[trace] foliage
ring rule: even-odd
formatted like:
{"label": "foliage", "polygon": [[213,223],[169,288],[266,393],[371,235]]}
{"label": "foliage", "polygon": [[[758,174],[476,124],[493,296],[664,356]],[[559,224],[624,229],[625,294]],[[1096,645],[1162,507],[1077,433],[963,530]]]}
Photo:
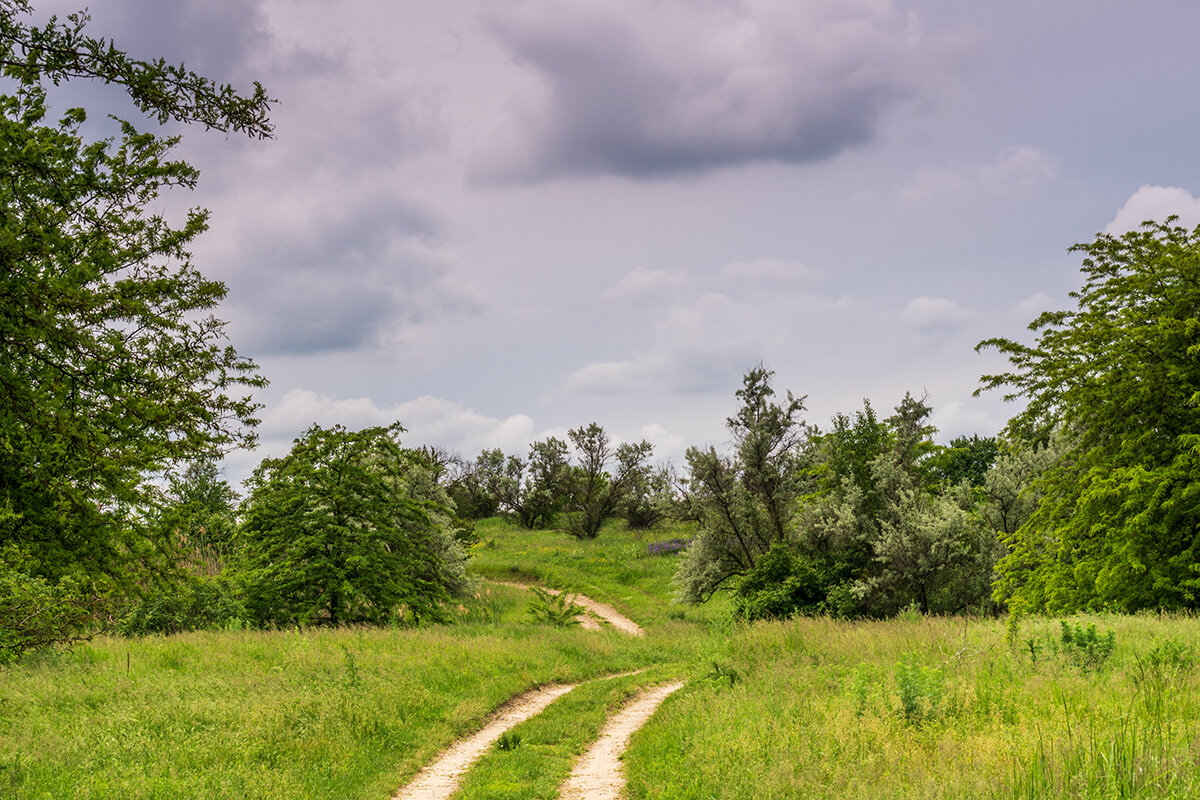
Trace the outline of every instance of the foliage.
{"label": "foliage", "polygon": [[630,483],[630,487],[620,512],[629,528],[636,530],[646,530],[651,529],[677,514],[679,504],[670,467],[660,467],[655,469],[648,468],[637,470]]}
{"label": "foliage", "polygon": [[918,724],[939,714],[942,700],[944,696],[944,677],[940,669],[919,664],[914,658],[909,657],[901,660],[897,665],[895,675],[897,692],[902,715],[907,723]]}
{"label": "foliage", "polygon": [[0,665],[14,661],[30,651],[72,644],[87,638],[81,631],[101,604],[100,598],[89,596],[71,576],[53,583],[40,576],[31,575],[5,562],[17,559],[0,559]]}
{"label": "foliage", "polygon": [[983,486],[986,475],[995,462],[1001,451],[997,437],[982,437],[975,434],[969,437],[961,436],[952,439],[948,446],[934,453],[929,460],[930,474],[933,479],[951,485],[956,485],[965,481],[975,487]]}
{"label": "foliage", "polygon": [[541,587],[531,585],[530,590],[534,596],[527,609],[528,616],[536,622],[561,627],[579,624],[579,616],[586,611],[580,606],[572,602],[569,596],[564,592],[551,592]]}
{"label": "foliage", "polygon": [[239,534],[239,563],[247,588],[247,608],[261,624],[379,624],[406,613],[417,620],[439,616],[441,603],[464,586],[462,550],[442,523],[451,513],[428,495],[435,485],[418,455],[400,448],[398,436],[403,429],[397,424],[351,432],[338,425],[328,430],[315,425],[295,441],[291,453],[280,459],[264,459],[248,482],[250,493],[241,507],[243,522]]}
{"label": "foliage", "polygon": [[228,483],[220,478],[218,464],[214,458],[201,458],[188,463],[182,473],[169,476],[169,486],[166,496],[160,524],[170,529],[177,539],[184,561],[191,567],[191,571],[203,574],[215,574],[220,571],[223,559],[231,553],[236,525],[236,508],[239,498]]}
{"label": "foliage", "polygon": [[826,581],[819,571],[819,566],[804,556],[794,555],[788,547],[781,543],[777,543],[760,557],[755,565],[740,581],[735,594],[734,605],[735,614],[749,620],[786,618],[798,614],[816,614],[823,609],[827,585]]}
{"label": "foliage", "polygon": [[1089,623],[1086,627],[1081,623],[1074,625],[1065,620],[1061,620],[1061,638],[1062,652],[1068,661],[1084,669],[1096,669],[1103,665],[1111,656],[1115,648],[1116,633],[1111,630],[1103,634],[1099,633],[1094,623]]}
{"label": "foliage", "polygon": [[752,571],[760,556],[774,544],[785,540],[791,530],[798,488],[796,482],[797,452],[808,431],[799,417],[804,401],[788,393],[785,404],[773,403],[772,372],[760,365],[748,371],[736,395],[742,403],[735,416],[726,420],[734,445],[734,456],[720,456],[714,448],[689,448],[686,455],[689,472],[687,487],[690,502],[701,514],[700,531],[681,565],[677,578],[681,600],[705,601],[729,579]]}
{"label": "foliage", "polygon": [[[631,492],[636,482],[646,471],[645,463],[654,451],[650,442],[622,443],[614,449],[606,432],[595,422],[587,426],[569,430],[569,437],[576,450],[579,463],[570,469],[568,487],[569,531],[578,538],[591,539],[597,536],[606,521],[614,517]],[[611,473],[607,471],[609,464],[615,462],[615,467]]]}
{"label": "foliage", "polygon": [[827,582],[825,607],[834,614],[888,616],[914,603],[920,613],[951,613],[987,608],[993,565],[999,554],[996,537],[977,506],[977,493],[968,482],[949,483],[938,464],[939,448],[933,443],[934,428],[927,423],[931,406],[906,394],[890,418],[879,420],[868,400],[852,419],[843,413],[835,416],[832,430],[813,439],[815,453],[810,470],[817,488],[802,499],[798,517],[796,550],[817,561]]}
{"label": "foliage", "polygon": [[[262,138],[270,135],[269,100],[258,85],[246,96],[176,65],[131,59],[110,40],[88,34],[86,13],[33,27],[27,0],[0,0],[0,71],[6,83],[0,102],[0,277],[0,548],[18,598],[54,610],[55,621],[39,628],[59,642],[71,638],[68,622],[86,619],[86,604],[72,612],[72,599],[115,588],[129,593],[176,570],[177,555],[171,529],[157,524],[160,491],[154,477],[176,463],[253,442],[255,402],[239,393],[265,384],[255,365],[224,344],[224,324],[210,313],[226,293],[224,285],[204,278],[190,263],[189,245],[207,226],[207,211],[193,210],[174,223],[155,211],[165,190],[196,185],[197,170],[170,157],[179,137],[142,132],[133,122],[119,120],[117,139],[84,140],[86,110],[72,107],[57,121],[48,120],[47,92],[66,80],[95,79],[124,90],[138,110],[159,122],[191,123]],[[18,624],[0,634],[24,642],[28,632]]]}
{"label": "foliage", "polygon": [[235,587],[226,579],[205,576],[189,578],[169,591],[159,592],[139,599],[119,616],[113,631],[123,636],[142,636],[152,634],[170,634],[209,629],[239,629],[245,625],[248,615]]}
{"label": "foliage", "polygon": [[1043,442],[1056,430],[1068,431],[1074,443],[1056,467],[1039,480],[1040,502],[1032,517],[1004,540],[1009,552],[1000,564],[996,595],[1017,609],[1063,611],[1087,608],[1200,608],[1200,448],[1200,286],[1195,279],[1200,263],[1200,231],[1175,226],[1173,219],[1118,236],[1105,234],[1072,249],[1083,253],[1083,287],[1071,295],[1077,309],[1042,313],[1029,327],[1039,335],[1033,346],[1000,338],[981,341],[979,348],[993,347],[1009,357],[1011,371],[983,377],[983,389],[1009,387],[1006,397],[1027,399],[1027,408],[1008,423],[1012,435]]}

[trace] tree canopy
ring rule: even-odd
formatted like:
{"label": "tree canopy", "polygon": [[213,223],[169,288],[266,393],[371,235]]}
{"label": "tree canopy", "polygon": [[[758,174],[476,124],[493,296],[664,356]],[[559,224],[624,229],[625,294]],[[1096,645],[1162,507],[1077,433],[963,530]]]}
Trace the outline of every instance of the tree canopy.
{"label": "tree canopy", "polygon": [[438,522],[450,513],[431,493],[434,482],[419,474],[429,468],[418,453],[401,448],[398,436],[404,430],[398,423],[351,432],[338,425],[328,430],[315,425],[295,441],[291,452],[281,459],[264,459],[248,482],[250,492],[242,507],[243,523],[238,537],[239,569],[247,585],[247,606],[260,622],[271,624],[326,624],[381,623],[402,612],[419,619],[437,615],[440,603],[462,586],[464,555],[445,525]]}
{"label": "tree canopy", "polygon": [[48,89],[66,80],[91,79],[122,86],[137,109],[159,123],[171,120],[263,138],[270,135],[269,100],[258,84],[245,95],[175,65],[131,59],[111,41],[88,35],[86,13],[31,26],[26,0],[0,0],[0,223],[0,525],[0,557],[52,582],[68,574],[129,586],[171,566],[170,543],[148,521],[160,495],[152,476],[182,461],[252,443],[256,405],[245,392],[264,383],[254,364],[224,343],[224,323],[210,314],[227,290],[192,267],[187,247],[207,227],[208,213],[195,209],[175,223],[150,210],[162,190],[194,187],[198,172],[169,154],[179,139],[142,131],[133,122],[121,121],[117,138],[87,141],[81,131],[88,112],[74,107],[49,120]]}
{"label": "tree canopy", "polygon": [[1013,437],[1045,442],[1057,431],[1072,443],[1039,482],[1041,502],[1027,521],[1004,539],[1009,552],[1000,564],[996,595],[1018,610],[1197,608],[1200,604],[1200,385],[1200,227],[1188,231],[1172,219],[1121,235],[1102,234],[1072,249],[1082,254],[1083,287],[1072,294],[1076,309],[1044,313],[1030,324],[1037,341],[1030,345],[1003,338],[984,340],[978,348],[995,348],[1010,358],[1010,371],[983,377],[983,389],[1007,387],[1007,399],[1022,398],[1029,404],[1008,426]]}

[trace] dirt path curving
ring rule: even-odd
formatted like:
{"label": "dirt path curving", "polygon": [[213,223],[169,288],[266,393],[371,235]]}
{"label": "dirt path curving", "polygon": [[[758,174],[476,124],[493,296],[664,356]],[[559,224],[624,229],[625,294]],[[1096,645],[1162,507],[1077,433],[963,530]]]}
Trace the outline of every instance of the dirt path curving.
{"label": "dirt path curving", "polygon": [[[582,594],[568,593],[569,599],[593,615],[608,623],[618,630],[632,636],[644,636],[644,630],[636,623],[622,614],[610,605],[596,601]],[[532,588],[533,584],[507,581],[493,580],[493,583],[526,589]],[[581,621],[584,628],[593,629],[589,622],[589,617],[584,617]],[[562,594],[561,590],[543,587],[548,592],[554,595]]]}
{"label": "dirt path curving", "polygon": [[649,720],[661,702],[684,685],[681,681],[645,691],[610,719],[601,732],[598,740],[579,761],[560,790],[559,800],[617,800],[625,784],[620,758],[626,748],[633,733]]}
{"label": "dirt path curving", "polygon": [[577,684],[545,687],[531,691],[517,697],[505,704],[487,725],[476,734],[455,744],[419,773],[413,781],[395,794],[392,800],[447,800],[458,790],[460,778],[487,750],[506,731],[541,712],[556,699],[576,688]]}

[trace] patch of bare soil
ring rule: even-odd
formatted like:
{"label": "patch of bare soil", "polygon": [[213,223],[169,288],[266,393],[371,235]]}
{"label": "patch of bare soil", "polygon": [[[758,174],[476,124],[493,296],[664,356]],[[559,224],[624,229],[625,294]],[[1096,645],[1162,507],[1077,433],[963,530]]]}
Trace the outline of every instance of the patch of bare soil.
{"label": "patch of bare soil", "polygon": [[682,681],[654,688],[644,692],[610,719],[601,732],[598,740],[580,760],[560,790],[559,800],[618,800],[625,783],[620,759],[633,733],[649,720],[659,705],[668,696],[683,686]]}
{"label": "patch of bare soil", "polygon": [[[644,630],[637,624],[610,605],[595,600],[582,594],[568,593],[569,600],[582,607],[591,615],[608,623],[621,632],[634,636],[644,636]],[[585,615],[581,620],[582,628],[594,630],[598,628],[594,620]],[[493,581],[494,583],[528,589],[532,584],[516,582],[500,581]],[[556,595],[560,594],[561,590],[546,588],[549,593]]]}
{"label": "patch of bare soil", "polygon": [[539,713],[558,698],[575,688],[577,684],[545,687],[528,692],[513,699],[503,706],[488,724],[476,734],[453,745],[417,775],[415,779],[396,794],[392,800],[444,800],[457,791],[460,778],[504,732]]}

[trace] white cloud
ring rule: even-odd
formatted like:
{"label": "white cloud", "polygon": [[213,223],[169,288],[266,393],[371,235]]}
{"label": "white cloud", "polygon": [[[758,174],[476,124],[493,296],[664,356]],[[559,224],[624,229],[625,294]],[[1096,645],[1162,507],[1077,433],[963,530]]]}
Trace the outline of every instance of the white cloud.
{"label": "white cloud", "polygon": [[1032,295],[1018,302],[1013,308],[1013,312],[1018,316],[1022,318],[1031,320],[1044,311],[1051,310],[1056,307],[1055,301],[1049,296],[1039,292]]}
{"label": "white cloud", "polygon": [[404,441],[410,445],[433,444],[472,455],[485,448],[499,447],[507,451],[521,451],[536,435],[533,420],[522,413],[503,418],[488,417],[455,402],[427,396],[389,406],[380,406],[370,397],[340,398],[303,389],[292,389],[277,403],[269,405],[263,410],[260,432],[268,440],[290,440],[315,423],[327,427],[337,424],[353,429],[401,422],[407,430]]}
{"label": "white cloud", "polygon": [[1192,195],[1188,190],[1178,187],[1143,185],[1132,195],[1105,228],[1105,233],[1118,235],[1135,230],[1145,221],[1156,221],[1161,222],[1171,215],[1179,215],[1178,224],[1191,228],[1200,224],[1200,200]]}
{"label": "white cloud", "polygon": [[629,394],[652,388],[685,393],[722,391],[735,384],[747,367],[775,353],[789,349],[792,342],[801,341],[807,326],[836,314],[850,314],[856,302],[848,297],[833,298],[810,293],[781,291],[765,296],[748,286],[740,285],[741,295],[709,291],[689,303],[668,308],[654,323],[654,338],[649,347],[637,351],[625,359],[590,363],[568,374],[563,388],[570,393]]}
{"label": "white cloud", "polygon": [[904,205],[917,205],[945,198],[971,194],[1002,195],[1024,193],[1039,183],[1054,176],[1057,171],[1056,161],[1049,155],[1035,148],[1017,145],[1008,147],[992,162],[953,168],[933,168],[918,170],[906,185],[899,190],[898,199]]}
{"label": "white cloud", "polygon": [[607,291],[604,295],[620,301],[635,305],[675,298],[685,291],[691,282],[690,276],[681,271],[649,270],[634,270],[627,274],[613,287]]}
{"label": "white cloud", "polygon": [[942,297],[921,296],[914,299],[908,303],[901,313],[901,318],[914,329],[923,332],[930,332],[955,327],[970,318],[972,313],[969,309],[965,309],[956,302]]}

